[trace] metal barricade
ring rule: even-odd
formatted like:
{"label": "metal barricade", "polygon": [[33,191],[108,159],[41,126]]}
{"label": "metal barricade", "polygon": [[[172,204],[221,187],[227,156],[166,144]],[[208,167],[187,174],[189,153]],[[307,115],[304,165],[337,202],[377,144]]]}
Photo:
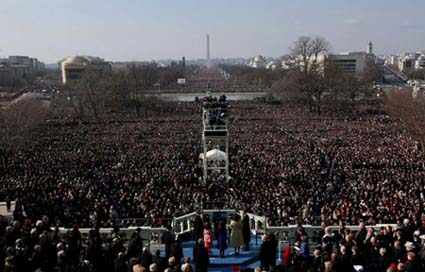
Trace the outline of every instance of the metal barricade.
{"label": "metal barricade", "polygon": [[[139,228],[142,238],[150,242],[160,243],[161,234],[166,231],[166,226],[171,225],[175,234],[177,235],[190,234],[193,230],[193,223],[197,213],[193,212],[182,216],[170,218],[122,218],[116,219],[120,228],[120,234],[126,238],[131,237],[132,233]],[[281,226],[269,226],[266,216],[255,215],[251,213],[247,213],[250,220],[251,233],[256,236],[256,245],[258,245],[258,236],[262,236],[268,232],[275,233],[280,241],[284,236],[285,246],[289,246],[294,243],[296,231],[298,227],[297,225]],[[203,212],[204,218],[208,216],[211,220],[211,223],[218,218],[226,220],[226,226],[229,227],[230,221],[230,216],[234,214],[240,214],[240,211],[235,209],[205,209]],[[312,237],[321,230],[321,226],[303,225],[312,245],[313,244],[321,241],[313,241]],[[374,228],[378,231],[381,227],[390,226],[395,227],[397,224],[379,224],[366,226],[366,228]],[[111,235],[115,229],[111,228],[100,228],[100,233],[106,235]],[[91,228],[80,228],[81,235],[87,235]],[[354,232],[359,231],[359,226],[344,226]],[[63,228],[58,228],[63,235],[70,229],[61,227]],[[337,231],[341,228],[338,226],[328,226],[333,231]],[[284,247],[279,242],[279,258]],[[6,203],[0,201],[0,206],[5,210]],[[14,202],[12,202],[12,211],[14,207]]]}
{"label": "metal barricade", "polygon": [[[141,226],[143,227],[134,227],[124,228],[119,231],[120,235],[124,240],[128,240],[134,232],[138,229],[140,229],[140,235],[142,239],[148,241],[148,244],[159,244],[161,243],[160,239],[162,235],[168,229],[161,227],[147,227]],[[102,235],[111,236],[114,232],[114,228],[100,228],[98,232]],[[89,231],[93,229],[89,228],[80,228],[79,230],[82,236],[84,237],[88,236]],[[60,226],[59,231],[60,234],[65,234],[71,229],[61,227]]]}

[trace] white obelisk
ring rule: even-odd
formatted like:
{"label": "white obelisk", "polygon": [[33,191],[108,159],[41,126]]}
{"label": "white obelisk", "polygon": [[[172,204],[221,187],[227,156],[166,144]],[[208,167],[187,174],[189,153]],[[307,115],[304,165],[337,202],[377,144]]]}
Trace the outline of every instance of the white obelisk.
{"label": "white obelisk", "polygon": [[207,68],[211,68],[212,66],[210,55],[210,38],[208,33],[207,36],[207,62],[206,64]]}

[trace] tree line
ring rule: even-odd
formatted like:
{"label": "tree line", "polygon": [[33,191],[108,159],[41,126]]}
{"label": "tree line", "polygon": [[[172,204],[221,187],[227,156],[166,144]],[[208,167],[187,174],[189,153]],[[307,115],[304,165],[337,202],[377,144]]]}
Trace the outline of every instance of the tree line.
{"label": "tree line", "polygon": [[284,76],[285,72],[284,70],[280,69],[275,70],[263,68],[255,68],[248,66],[244,65],[240,65],[220,64],[219,67],[231,75],[230,81],[236,84],[250,85],[260,87],[271,88],[274,82],[280,79]]}
{"label": "tree line", "polygon": [[331,47],[329,43],[322,37],[313,37],[301,36],[290,49],[290,53],[285,57],[288,68],[283,77],[273,83],[271,95],[281,101],[289,102],[288,101],[305,103],[310,109],[320,115],[324,108],[350,109],[354,110],[356,106],[362,99],[370,97],[372,94],[373,83],[382,81],[382,77],[379,66],[370,63],[362,74],[356,75],[343,71],[340,66],[324,56],[330,51]]}
{"label": "tree line", "polygon": [[0,170],[6,171],[8,158],[14,153],[18,152],[22,147],[31,143],[31,132],[46,121],[50,113],[47,105],[41,101],[36,99],[32,99],[24,99],[13,102],[3,107],[0,107]]}
{"label": "tree line", "polygon": [[188,66],[184,67],[180,66],[159,67],[154,64],[149,65],[131,65],[124,69],[114,70],[108,73],[102,72],[89,71],[84,74],[83,78],[67,86],[65,94],[56,98],[53,107],[59,112],[64,110],[67,106],[72,108],[75,115],[81,119],[93,119],[97,120],[101,119],[102,115],[111,112],[115,112],[123,114],[133,113],[137,114],[141,113],[142,109],[154,106],[156,101],[153,97],[146,96],[146,91],[159,90],[162,88],[172,88],[176,83],[178,78],[184,77],[194,71],[197,67]]}
{"label": "tree line", "polygon": [[407,130],[414,139],[420,144],[421,148],[425,147],[425,95],[422,93],[420,93],[416,96],[414,96],[410,88],[405,88],[394,91],[385,96],[385,111],[392,116],[399,119],[403,128]]}

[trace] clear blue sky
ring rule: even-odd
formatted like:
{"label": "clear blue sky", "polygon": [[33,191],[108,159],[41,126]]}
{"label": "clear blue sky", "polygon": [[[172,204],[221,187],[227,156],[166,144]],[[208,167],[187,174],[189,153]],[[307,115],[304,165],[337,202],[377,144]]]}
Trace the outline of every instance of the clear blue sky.
{"label": "clear blue sky", "polygon": [[95,55],[103,57],[108,60],[147,60],[171,58],[203,58],[205,53],[206,32],[211,34],[211,57],[248,57],[260,54],[276,57],[284,55],[299,35],[321,35],[331,43],[334,53],[353,50],[365,50],[369,40],[373,40],[376,53],[381,54],[398,53],[425,49],[425,22],[424,18],[425,0],[3,0],[0,0],[0,56],[18,54],[34,56],[48,63],[55,62],[61,58],[76,54]]}

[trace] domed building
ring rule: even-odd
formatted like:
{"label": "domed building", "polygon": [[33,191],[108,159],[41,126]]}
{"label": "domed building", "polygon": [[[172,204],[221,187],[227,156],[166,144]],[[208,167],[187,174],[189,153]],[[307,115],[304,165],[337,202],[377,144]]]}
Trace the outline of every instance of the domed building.
{"label": "domed building", "polygon": [[260,55],[257,56],[253,58],[249,61],[249,66],[253,67],[254,68],[265,68],[267,64],[267,63],[264,57]]}
{"label": "domed building", "polygon": [[61,63],[62,77],[62,84],[68,84],[77,81],[83,77],[85,73],[89,71],[100,72],[111,72],[111,64],[98,57],[82,56],[74,56],[68,58]]}

